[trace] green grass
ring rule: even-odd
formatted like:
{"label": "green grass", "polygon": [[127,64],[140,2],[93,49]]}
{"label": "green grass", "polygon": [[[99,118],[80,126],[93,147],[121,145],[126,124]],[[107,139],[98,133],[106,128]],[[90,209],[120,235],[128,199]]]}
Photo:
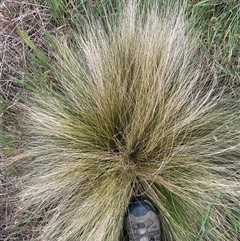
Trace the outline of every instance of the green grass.
{"label": "green grass", "polygon": [[205,0],[203,1],[199,1],[190,7],[190,14],[194,15],[196,19],[196,27],[200,29],[202,36],[202,45],[208,54],[209,61],[209,65],[214,64],[216,69],[215,70],[219,77],[219,81],[221,85],[230,85],[234,87],[237,85],[239,88],[239,83],[240,75],[239,77],[240,67],[239,59],[240,45],[240,36],[239,32],[240,18],[240,2],[232,0],[230,1],[217,1]]}
{"label": "green grass", "polygon": [[20,139],[19,133],[16,128],[15,125],[16,125],[16,121],[13,113],[16,111],[14,104],[11,104],[7,97],[3,92],[0,96],[0,149],[2,153],[1,154],[11,155],[15,152],[17,143]]}
{"label": "green grass", "polygon": [[[2,128],[2,122],[3,122],[2,118],[5,112],[8,107],[7,101],[5,96],[3,95],[1,96],[0,97],[0,115],[1,121],[0,123]],[[0,145],[1,149],[4,149],[10,144],[8,140],[6,139],[8,138],[3,132],[1,128],[1,134]]]}
{"label": "green grass", "polygon": [[[25,171],[23,191],[20,196],[24,201],[19,205],[24,211],[17,214],[20,219],[19,225],[12,229],[12,233],[31,233],[36,225],[41,240],[56,240],[60,237],[64,240],[118,240],[122,235],[123,219],[130,197],[135,194],[143,193],[153,201],[159,210],[164,228],[163,240],[203,241],[236,240],[239,236],[239,192],[236,187],[239,182],[239,175],[236,171],[239,167],[239,60],[239,15],[240,7],[238,1],[229,1],[225,3],[213,1],[188,1],[187,15],[191,20],[189,29],[191,38],[186,42],[184,33],[177,29],[178,36],[173,45],[169,44],[170,57],[162,58],[167,52],[158,48],[165,42],[172,43],[171,20],[174,10],[168,15],[168,23],[162,33],[168,41],[159,38],[157,26],[154,32],[149,31],[145,38],[135,30],[143,28],[140,19],[138,28],[126,21],[120,20],[125,28],[117,27],[121,5],[121,1],[42,1],[42,5],[50,12],[51,18],[42,32],[41,44],[34,38],[35,34],[26,34],[26,26],[18,32],[25,43],[24,52],[26,64],[23,77],[15,82],[22,90],[18,107],[24,114],[20,117],[16,115],[10,99],[3,91],[1,97],[1,110],[2,126],[1,145],[4,155],[12,156],[6,162],[16,162],[20,173]],[[107,33],[96,26],[95,19],[99,19]],[[144,2],[141,7],[141,12],[151,8],[151,2],[148,7]],[[202,58],[196,58],[196,45],[201,51]],[[156,76],[162,80],[162,86],[158,85]],[[180,29],[186,29],[180,19]],[[12,126],[16,126],[17,132],[12,132]],[[153,52],[150,47],[151,43],[155,47]],[[155,42],[153,38],[158,38],[160,43]],[[130,34],[131,26],[135,36]],[[158,49],[160,56],[154,53]],[[144,57],[148,53],[152,58]],[[197,76],[198,72],[205,74]],[[128,82],[134,78],[134,83]],[[19,147],[19,137],[22,143]],[[15,152],[22,153],[14,156]]]}

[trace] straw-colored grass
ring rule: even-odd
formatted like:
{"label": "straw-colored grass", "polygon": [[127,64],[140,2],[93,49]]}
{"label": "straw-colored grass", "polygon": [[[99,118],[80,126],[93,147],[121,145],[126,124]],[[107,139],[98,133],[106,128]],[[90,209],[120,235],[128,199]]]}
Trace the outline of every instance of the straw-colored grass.
{"label": "straw-colored grass", "polygon": [[162,224],[162,240],[167,241],[177,240],[186,241],[200,240],[215,241],[225,241],[234,240],[236,233],[229,217],[239,209],[239,175],[240,139],[239,104],[233,97],[217,86],[216,76],[212,79],[202,68],[202,54],[197,43],[198,35],[185,20],[183,8],[155,4],[148,8],[140,8],[136,1],[131,1],[119,9],[118,15],[107,15],[103,23],[90,17],[84,24],[84,32],[73,39],[59,38],[51,57],[52,65],[37,51],[37,60],[49,67],[49,71],[41,72],[44,68],[36,68],[32,70],[30,82],[26,84],[29,98],[21,107],[24,113],[22,127],[25,131],[26,141],[22,153],[14,157],[15,163],[25,167],[23,178],[24,187],[19,207],[33,217],[40,216],[43,227],[38,240],[54,241],[58,240],[115,241],[122,238],[124,218],[130,198],[134,195],[142,194],[151,199],[158,209]]}

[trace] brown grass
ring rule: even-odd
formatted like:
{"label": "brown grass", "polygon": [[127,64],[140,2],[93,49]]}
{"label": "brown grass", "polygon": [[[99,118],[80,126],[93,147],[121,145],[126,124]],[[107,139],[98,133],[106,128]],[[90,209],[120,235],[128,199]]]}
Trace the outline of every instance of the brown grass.
{"label": "brown grass", "polygon": [[[42,47],[43,45],[43,31],[48,28],[51,18],[46,5],[39,4],[39,1],[27,1],[21,0],[17,1],[9,0],[5,0],[0,3],[0,81],[0,93],[3,99],[1,103],[4,106],[0,110],[1,123],[0,128],[4,128],[5,131],[12,131],[20,128],[17,123],[17,119],[19,119],[20,113],[15,107],[19,101],[18,95],[24,92],[23,87],[12,81],[12,77],[22,78],[24,75],[23,68],[28,60],[25,54],[27,50],[27,47],[19,37],[18,29],[22,29],[27,33],[37,46]],[[1,169],[0,176],[0,241],[29,240],[38,232],[32,228],[19,230],[14,230],[15,223],[19,220],[23,221],[17,213],[17,205],[18,199],[16,195],[21,189],[21,180],[15,176],[15,171],[11,170],[7,173]],[[17,152],[16,148],[19,143],[13,146],[9,145],[0,154],[0,167],[6,164],[6,157]]]}

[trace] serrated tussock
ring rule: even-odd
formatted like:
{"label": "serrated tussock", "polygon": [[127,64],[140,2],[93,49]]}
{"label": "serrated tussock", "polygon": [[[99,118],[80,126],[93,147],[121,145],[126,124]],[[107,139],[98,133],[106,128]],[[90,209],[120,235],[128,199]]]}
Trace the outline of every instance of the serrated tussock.
{"label": "serrated tussock", "polygon": [[[197,40],[197,35],[185,19],[184,9],[166,5],[143,8],[137,1],[130,1],[121,7],[115,16],[106,14],[104,22],[93,18],[83,24],[85,31],[70,41],[62,38],[58,40],[51,72],[46,82],[47,87],[36,86],[35,91],[29,90],[30,99],[25,106],[25,130],[29,137],[23,155],[15,157],[19,163],[26,165],[25,187],[21,195],[21,205],[24,210],[29,209],[45,216],[45,225],[38,240],[51,241],[58,240],[115,241],[121,239],[123,232],[123,222],[130,198],[134,195],[142,194],[151,199],[158,209],[162,223],[162,240],[169,241],[175,240],[184,241],[202,240],[204,230],[207,230],[204,240],[219,240],[227,241],[232,240],[234,229],[228,218],[239,203],[235,202],[239,197],[239,129],[239,110],[235,99],[224,93],[203,69],[201,53]],[[212,208],[204,227],[203,221],[210,206]]]}

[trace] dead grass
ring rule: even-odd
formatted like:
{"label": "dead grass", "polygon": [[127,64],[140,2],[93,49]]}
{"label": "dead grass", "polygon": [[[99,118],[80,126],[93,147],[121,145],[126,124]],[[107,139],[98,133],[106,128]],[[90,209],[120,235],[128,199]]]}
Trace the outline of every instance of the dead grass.
{"label": "dead grass", "polygon": [[[24,78],[23,68],[28,60],[25,54],[28,49],[19,36],[18,30],[21,29],[27,32],[36,45],[43,48],[43,33],[48,27],[51,16],[48,12],[46,5],[39,4],[39,1],[17,1],[7,0],[0,3],[0,98],[0,119],[0,135],[3,130],[11,134],[1,137],[2,151],[0,154],[0,167],[6,163],[6,156],[16,153],[18,144],[19,146],[20,128],[17,122],[21,114],[15,107],[19,101],[19,95],[24,94],[24,89],[11,79],[13,77],[20,78]],[[32,228],[19,230],[14,230],[15,223],[22,219],[17,213],[17,209],[16,205],[18,201],[16,195],[21,189],[21,180],[13,176],[17,173],[13,170],[7,173],[1,170],[0,177],[0,241],[17,240],[31,240],[37,231]]]}
{"label": "dead grass", "polygon": [[0,236],[0,240],[7,240],[10,235],[10,227],[12,224],[11,222],[15,207],[14,203],[15,201],[13,197],[15,192],[16,192],[15,188],[13,187],[14,185],[10,178],[5,175],[4,176],[1,172],[0,177],[0,231],[1,229]]}

